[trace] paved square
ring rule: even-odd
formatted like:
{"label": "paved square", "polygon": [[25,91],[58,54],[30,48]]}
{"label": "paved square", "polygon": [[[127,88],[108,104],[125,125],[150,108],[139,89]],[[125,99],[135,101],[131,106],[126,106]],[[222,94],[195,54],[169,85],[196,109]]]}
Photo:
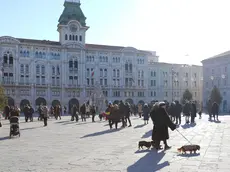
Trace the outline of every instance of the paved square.
{"label": "paved square", "polygon": [[230,167],[230,116],[220,116],[221,123],[208,122],[206,115],[201,119],[196,119],[197,125],[188,127],[180,126],[179,131],[185,135],[192,143],[201,145],[200,154],[194,155],[181,155],[177,153],[177,148],[188,143],[177,131],[170,131],[170,139],[168,142],[173,148],[165,152],[161,150],[157,153],[154,149],[150,150],[138,151],[137,144],[140,140],[151,140],[152,121],[147,125],[143,125],[144,121],[136,117],[132,117],[133,127],[127,128],[120,130],[110,130],[106,122],[99,122],[97,117],[97,123],[91,123],[90,119],[86,122],[71,122],[69,117],[64,117],[60,120],[49,119],[48,123],[48,127],[43,127],[43,123],[36,121],[32,123],[24,123],[23,117],[20,119],[21,137],[19,138],[8,139],[9,131],[9,126],[8,121],[3,120],[3,126],[0,130],[0,172],[24,172],[28,171],[39,172],[58,172],[60,171],[67,172],[142,172],[165,171],[180,172],[186,171],[187,172],[197,171],[202,172],[215,171],[229,171]]}

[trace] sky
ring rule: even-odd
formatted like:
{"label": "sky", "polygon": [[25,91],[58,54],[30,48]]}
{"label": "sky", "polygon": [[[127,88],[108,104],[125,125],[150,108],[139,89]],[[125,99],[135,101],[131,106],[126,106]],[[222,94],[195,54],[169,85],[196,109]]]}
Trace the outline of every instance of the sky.
{"label": "sky", "polygon": [[[90,27],[86,35],[86,43],[109,45],[127,46],[131,46],[138,49],[156,51],[161,62],[195,64],[200,65],[201,60],[211,57],[222,52],[230,50],[230,24],[229,20],[230,12],[229,8],[230,4],[230,0],[81,0],[81,7],[84,13],[87,18],[86,23]],[[59,36],[57,29],[58,20],[63,10],[64,0],[1,0],[0,11],[1,21],[0,36],[12,36],[18,38],[24,38],[59,41]]]}

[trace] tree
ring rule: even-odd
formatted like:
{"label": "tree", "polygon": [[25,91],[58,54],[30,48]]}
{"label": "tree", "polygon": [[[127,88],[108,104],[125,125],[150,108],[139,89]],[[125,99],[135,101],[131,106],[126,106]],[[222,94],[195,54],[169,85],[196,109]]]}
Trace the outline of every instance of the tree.
{"label": "tree", "polygon": [[181,102],[183,104],[185,104],[186,101],[188,101],[192,100],[192,93],[187,89],[186,89],[183,94],[183,96]]}
{"label": "tree", "polygon": [[220,104],[222,101],[222,97],[219,90],[216,86],[214,86],[211,92],[210,99],[212,103],[215,102],[220,105]]}
{"label": "tree", "polygon": [[3,87],[1,85],[0,88],[0,110],[3,111],[5,106],[7,105],[7,100],[8,102],[7,97],[5,94],[5,91]]}

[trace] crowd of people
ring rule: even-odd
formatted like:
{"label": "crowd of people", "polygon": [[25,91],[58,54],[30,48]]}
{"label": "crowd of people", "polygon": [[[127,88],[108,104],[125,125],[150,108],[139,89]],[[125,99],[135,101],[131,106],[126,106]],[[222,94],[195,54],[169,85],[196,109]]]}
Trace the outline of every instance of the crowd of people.
{"label": "crowd of people", "polygon": [[[195,119],[198,113],[201,119],[202,108],[198,109],[195,101],[186,101],[183,105],[178,102],[180,101],[175,101],[170,104],[167,102],[160,102],[156,101],[149,104],[145,103],[146,104],[131,105],[127,102],[120,101],[118,104],[114,104],[111,102],[109,102],[107,107],[104,112],[99,112],[99,119],[108,121],[110,129],[112,129],[114,125],[117,130],[120,122],[122,128],[133,126],[130,117],[132,115],[142,118],[143,117],[144,124],[147,125],[150,117],[154,125],[153,126],[152,139],[154,142],[154,147],[157,149],[162,149],[160,145],[160,141],[163,141],[165,145],[165,150],[170,148],[167,143],[167,139],[169,138],[168,128],[175,130],[177,125],[179,125],[182,123],[181,119],[183,114],[185,117],[185,125],[195,123]],[[82,121],[86,121],[86,119],[92,116],[92,122],[95,122],[95,118],[97,110],[97,107],[91,106],[87,103],[83,103],[80,107],[77,105],[73,105],[70,110],[71,119],[69,120],[78,122],[80,117]],[[4,113],[5,119],[9,119],[12,116],[20,116],[20,112],[24,113],[25,118],[25,122],[33,122],[33,115],[35,111],[30,105],[25,105],[21,111],[17,106],[6,106],[4,109]],[[37,110],[38,114],[38,120],[44,120],[44,126],[47,126],[47,122],[48,118],[53,116],[57,121],[58,117],[61,121],[61,114],[62,110],[60,105],[52,106],[49,110],[47,106],[41,104]],[[209,101],[207,108],[209,115],[210,120],[213,118],[218,120],[218,116],[219,106],[216,102]]]}

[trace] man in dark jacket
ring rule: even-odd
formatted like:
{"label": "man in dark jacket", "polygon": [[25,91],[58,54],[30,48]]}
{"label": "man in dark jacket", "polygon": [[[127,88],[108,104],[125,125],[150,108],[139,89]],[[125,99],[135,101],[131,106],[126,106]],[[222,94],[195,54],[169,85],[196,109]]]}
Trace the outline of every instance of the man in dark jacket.
{"label": "man in dark jacket", "polygon": [[170,148],[167,143],[167,139],[169,139],[168,126],[171,130],[175,130],[176,129],[176,125],[171,121],[166,111],[166,105],[164,102],[160,102],[158,105],[154,105],[153,109],[152,109],[150,114],[153,121],[154,126],[153,129],[152,135],[152,139],[155,143],[155,147],[157,150],[162,148],[160,146],[160,141],[164,141],[165,149],[165,150],[170,149]]}
{"label": "man in dark jacket", "polygon": [[215,101],[212,105],[212,114],[214,118],[215,121],[215,116],[218,121],[219,106]]}
{"label": "man in dark jacket", "polygon": [[123,102],[124,101],[120,101],[119,106],[119,110],[122,122],[122,127],[125,127],[127,125],[125,121],[125,110],[126,108]]}
{"label": "man in dark jacket", "polygon": [[26,105],[23,110],[25,118],[25,122],[28,122],[28,119],[30,115],[30,109],[29,105]]}
{"label": "man in dark jacket", "polygon": [[128,102],[125,103],[125,109],[124,107],[125,111],[125,121],[127,125],[127,120],[129,122],[129,126],[127,127],[131,127],[132,125],[131,124],[130,115],[131,111],[130,106]]}
{"label": "man in dark jacket", "polygon": [[181,120],[182,106],[179,102],[180,101],[175,101],[176,104],[175,107],[176,120],[176,124],[181,124]]}
{"label": "man in dark jacket", "polygon": [[6,105],[4,109],[5,119],[9,119],[10,114],[9,116],[10,112],[10,108],[7,104],[7,107]]}
{"label": "man in dark jacket", "polygon": [[189,118],[191,114],[191,106],[189,102],[187,101],[184,106],[183,111],[183,113],[185,117],[186,124],[189,124]]}
{"label": "man in dark jacket", "polygon": [[191,123],[194,123],[195,122],[195,118],[196,116],[197,110],[195,102],[192,102],[191,105]]}
{"label": "man in dark jacket", "polygon": [[85,103],[81,106],[80,110],[82,121],[86,121],[86,107]]}

